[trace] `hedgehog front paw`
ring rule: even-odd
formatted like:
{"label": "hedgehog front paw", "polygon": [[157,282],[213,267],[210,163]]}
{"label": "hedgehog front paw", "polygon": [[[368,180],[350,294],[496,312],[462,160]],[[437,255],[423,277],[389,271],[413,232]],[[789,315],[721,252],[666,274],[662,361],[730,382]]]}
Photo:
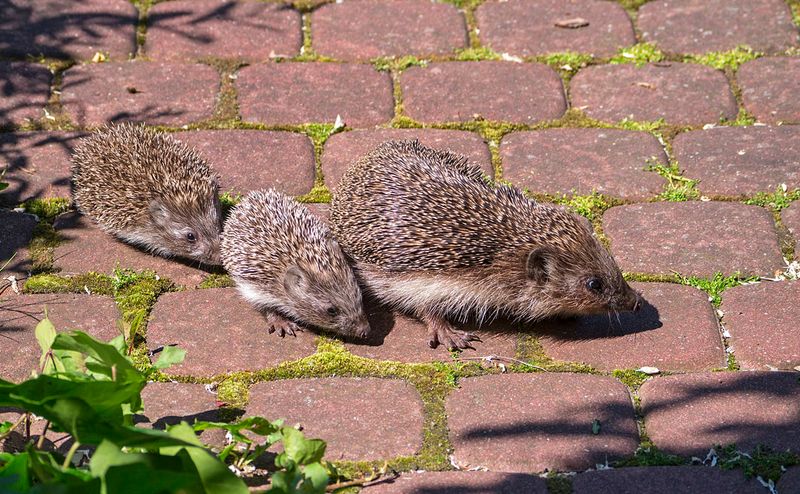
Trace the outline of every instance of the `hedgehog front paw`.
{"label": "hedgehog front paw", "polygon": [[265,318],[267,323],[268,333],[270,334],[277,333],[278,337],[284,338],[287,334],[291,336],[296,336],[296,332],[302,331],[302,328],[296,323],[276,313],[268,313]]}
{"label": "hedgehog front paw", "polygon": [[460,351],[468,348],[475,350],[470,342],[476,341],[481,342],[480,338],[475,334],[455,329],[453,325],[447,321],[441,318],[429,316],[424,319],[428,327],[429,345],[432,348],[436,348],[440,343],[452,351]]}

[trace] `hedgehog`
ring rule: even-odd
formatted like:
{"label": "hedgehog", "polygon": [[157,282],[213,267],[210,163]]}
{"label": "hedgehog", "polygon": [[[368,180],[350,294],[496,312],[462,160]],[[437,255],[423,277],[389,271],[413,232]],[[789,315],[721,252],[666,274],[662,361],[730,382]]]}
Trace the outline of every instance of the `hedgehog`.
{"label": "hedgehog", "polygon": [[638,309],[641,296],[626,283],[615,261],[594,235],[588,220],[559,206],[537,203],[512,186],[492,185],[477,166],[453,152],[431,149],[415,141],[387,141],[347,168],[332,199],[330,220],[334,234],[351,260],[365,291],[391,308],[414,315],[427,325],[430,347],[445,345],[453,351],[472,347],[471,342],[480,338],[453,326],[471,319],[480,324],[501,316],[529,323],[546,318]]}
{"label": "hedgehog", "polygon": [[220,265],[220,235],[222,228],[222,217],[218,191],[218,179],[204,160],[194,151],[167,134],[148,129],[141,125],[123,124],[104,127],[80,141],[72,155],[72,174],[73,200],[79,211],[91,219],[104,231],[125,242],[139,246],[157,255],[168,257],[177,256],[212,265]]}
{"label": "hedgehog", "polygon": [[265,315],[269,333],[277,332],[279,336],[292,335],[304,325],[349,337],[366,338],[370,328],[364,311],[361,292],[354,274],[342,250],[328,228],[306,208],[279,192],[271,189],[253,191],[247,194],[231,213],[225,224],[222,236],[222,263],[233,279],[241,295]]}

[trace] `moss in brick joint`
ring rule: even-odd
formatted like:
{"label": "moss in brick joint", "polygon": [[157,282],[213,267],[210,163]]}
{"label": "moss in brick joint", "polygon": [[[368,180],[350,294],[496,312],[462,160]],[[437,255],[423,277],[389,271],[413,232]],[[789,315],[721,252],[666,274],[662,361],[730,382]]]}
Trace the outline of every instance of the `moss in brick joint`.
{"label": "moss in brick joint", "polygon": [[611,372],[612,376],[619,380],[626,386],[633,391],[638,391],[638,390],[644,382],[652,377],[643,372],[633,369],[616,369]]}
{"label": "moss in brick joint", "polygon": [[25,293],[37,294],[44,293],[87,293],[87,289],[90,294],[113,296],[114,289],[109,276],[91,272],[83,274],[67,277],[50,274],[45,274],[35,275],[28,279],[25,284],[23,289]]}
{"label": "moss in brick joint", "polygon": [[687,63],[695,63],[709,66],[719,70],[730,70],[734,72],[744,63],[764,56],[763,53],[755,51],[751,47],[744,45],[740,45],[731,50],[719,52],[710,52],[699,55],[691,54],[683,57],[683,61]]}
{"label": "moss in brick joint", "polygon": [[642,66],[648,63],[653,63],[662,61],[666,58],[664,53],[653,44],[649,43],[638,43],[638,44],[625,48],[620,49],[617,54],[609,60],[609,64],[621,64],[632,63],[638,66]]}
{"label": "moss in brick joint", "polygon": [[657,173],[667,180],[663,191],[656,198],[664,201],[681,202],[699,199],[700,194],[696,187],[700,181],[684,177],[677,163],[671,159],[670,165],[665,165],[656,161],[651,160],[645,170]]}
{"label": "moss in brick joint", "polygon": [[202,289],[215,288],[228,288],[234,286],[234,283],[229,274],[210,274],[203,279],[203,281],[199,284],[198,288]]}
{"label": "moss in brick joint", "polygon": [[61,238],[53,228],[53,223],[56,217],[69,209],[70,201],[64,198],[51,198],[49,199],[33,199],[25,202],[21,206],[27,213],[36,215],[40,220],[34,229],[28,249],[32,263],[31,270],[34,274],[45,273],[52,270],[54,260],[53,255],[54,249],[61,243]]}
{"label": "moss in brick joint", "polygon": [[587,364],[576,362],[557,361],[548,356],[539,340],[539,338],[531,334],[522,334],[519,339],[518,346],[518,357],[531,365],[529,366],[512,366],[514,371],[522,373],[532,373],[545,371],[558,372],[569,372],[595,374],[599,374],[598,370]]}

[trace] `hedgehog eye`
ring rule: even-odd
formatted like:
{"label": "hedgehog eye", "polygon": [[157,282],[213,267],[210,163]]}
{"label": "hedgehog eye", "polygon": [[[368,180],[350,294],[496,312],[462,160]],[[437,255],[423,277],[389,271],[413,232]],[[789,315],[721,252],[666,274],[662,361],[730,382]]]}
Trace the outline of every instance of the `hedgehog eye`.
{"label": "hedgehog eye", "polygon": [[333,317],[337,315],[338,315],[339,311],[338,308],[334,307],[335,306],[331,306],[327,308],[327,314]]}
{"label": "hedgehog eye", "polygon": [[591,291],[599,293],[603,290],[603,283],[601,279],[594,277],[591,278],[586,281],[586,287]]}
{"label": "hedgehog eye", "polygon": [[186,238],[188,242],[193,243],[196,241],[196,237],[194,233],[193,232],[189,232],[186,234]]}

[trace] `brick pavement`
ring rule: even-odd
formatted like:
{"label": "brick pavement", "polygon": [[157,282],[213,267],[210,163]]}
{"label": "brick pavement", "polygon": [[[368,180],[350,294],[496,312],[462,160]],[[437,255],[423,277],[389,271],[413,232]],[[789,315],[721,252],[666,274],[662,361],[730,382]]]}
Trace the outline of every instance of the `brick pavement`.
{"label": "brick pavement", "polygon": [[[638,9],[609,0],[544,0],[309,2],[310,8],[275,3],[171,0],[165,2],[13,0],[0,6],[0,166],[10,187],[0,192],[0,264],[17,252],[0,277],[15,275],[24,291],[18,295],[0,278],[0,355],[0,378],[22,380],[36,366],[39,350],[32,333],[46,306],[59,330],[79,327],[106,340],[115,336],[121,314],[145,313],[138,353],[175,343],[188,351],[186,361],[146,386],[140,426],[161,426],[180,418],[223,419],[235,410],[301,423],[308,433],[328,440],[328,459],[386,461],[403,472],[392,484],[375,485],[364,492],[547,492],[555,487],[534,474],[588,469],[631,456],[644,438],[687,462],[717,444],[735,443],[745,451],[760,444],[800,453],[798,430],[798,281],[769,281],[726,289],[717,308],[701,289],[674,283],[674,273],[709,280],[716,273],[773,277],[798,250],[800,235],[800,135],[798,28],[783,0],[651,0]],[[367,303],[374,334],[368,342],[336,341],[309,330],[284,338],[267,334],[262,319],[215,270],[155,257],[114,240],[71,210],[55,218],[53,198],[69,198],[69,153],[78,137],[110,121],[136,121],[163,128],[199,151],[219,173],[223,191],[234,195],[265,186],[318,202],[308,208],[325,221],[329,196],[348,164],[387,138],[412,138],[466,155],[486,173],[542,196],[572,196],[575,204],[592,204],[593,222],[647,301],[641,313],[583,317],[524,326],[501,322],[479,330],[483,341],[456,359],[444,349],[429,350],[421,322]],[[572,484],[572,493],[668,491],[678,482],[702,492],[763,492],[740,473],[702,467],[649,466],[585,472],[556,480]],[[767,56],[719,69],[684,56],[728,50],[746,44]],[[638,42],[648,42],[667,53],[665,61],[614,65],[608,59]],[[154,278],[135,279],[132,286],[115,291],[114,268],[150,270],[176,284],[153,289]],[[612,371],[654,366],[663,372],[638,387]],[[778,483],[779,492],[794,492],[800,478],[795,466]],[[650,167],[669,164],[680,173],[664,177]],[[226,402],[199,383],[219,383]],[[222,435],[208,431],[201,438],[219,447]],[[680,187],[688,187],[687,202],[671,202]],[[24,202],[40,219],[11,210]],[[488,468],[489,472],[455,472],[455,466]],[[518,358],[552,370],[544,373],[518,362]],[[26,279],[34,259],[43,274]],[[338,115],[346,126],[328,135]],[[644,62],[629,54],[620,61]]]}

